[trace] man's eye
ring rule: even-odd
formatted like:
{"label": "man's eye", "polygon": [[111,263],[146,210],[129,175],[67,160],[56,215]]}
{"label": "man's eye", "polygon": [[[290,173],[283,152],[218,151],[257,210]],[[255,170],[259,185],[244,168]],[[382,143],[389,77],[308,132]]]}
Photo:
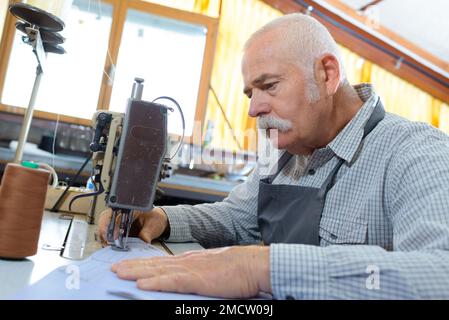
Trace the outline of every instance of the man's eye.
{"label": "man's eye", "polygon": [[264,90],[272,90],[276,89],[277,85],[280,82],[270,82],[272,83],[268,83],[264,85]]}

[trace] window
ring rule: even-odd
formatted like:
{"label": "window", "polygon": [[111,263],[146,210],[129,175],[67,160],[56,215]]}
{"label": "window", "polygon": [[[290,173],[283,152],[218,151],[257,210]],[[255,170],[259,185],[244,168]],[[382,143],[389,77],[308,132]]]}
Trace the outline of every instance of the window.
{"label": "window", "polygon": [[[43,78],[38,93],[35,109],[55,113],[81,118],[91,119],[97,107],[105,58],[106,60],[109,37],[112,21],[112,5],[102,3],[97,6],[90,6],[90,0],[74,0],[68,16],[65,22],[66,26],[62,33],[67,41],[62,45],[68,53],[63,55],[48,54]],[[7,105],[18,106],[27,106],[34,82],[37,63],[30,46],[22,42],[22,33],[17,31],[15,36],[6,76],[1,102]]]}
{"label": "window", "polygon": [[[195,115],[204,52],[206,41],[207,29],[203,26],[183,22],[133,10],[128,11],[122,37],[112,93],[110,109],[114,111],[124,112],[127,100],[130,96],[133,80],[136,76],[145,79],[143,99],[149,101],[161,96],[169,96],[175,99],[182,107],[186,123],[186,135],[191,136]],[[178,112],[169,116],[169,133],[182,134]],[[169,101],[160,101],[160,103],[171,105]]]}
{"label": "window", "polygon": [[[206,107],[218,19],[205,15],[167,7],[145,1],[133,0],[64,0],[63,6],[71,4],[70,10],[65,11],[64,19],[66,27],[62,34],[67,40],[63,46],[68,52],[64,55],[48,54],[47,65],[38,93],[35,109],[37,117],[56,119],[55,114],[61,114],[63,121],[76,123],[89,124],[95,111],[101,109],[123,112],[130,94],[134,78],[139,77],[145,80],[144,100],[152,100],[160,95],[169,96],[178,101],[183,109],[186,120],[186,135],[190,136],[195,121],[202,121]],[[23,113],[21,109],[28,105],[34,82],[37,62],[30,46],[23,43],[21,32],[8,32],[7,41],[0,46],[3,64],[0,60],[0,111]],[[181,134],[180,118],[178,112],[169,114],[169,133]],[[49,1],[35,0],[33,4],[55,14],[47,5]],[[13,29],[14,19],[8,19],[7,31]],[[171,106],[169,102],[159,101]],[[191,6],[197,3],[192,0]]]}

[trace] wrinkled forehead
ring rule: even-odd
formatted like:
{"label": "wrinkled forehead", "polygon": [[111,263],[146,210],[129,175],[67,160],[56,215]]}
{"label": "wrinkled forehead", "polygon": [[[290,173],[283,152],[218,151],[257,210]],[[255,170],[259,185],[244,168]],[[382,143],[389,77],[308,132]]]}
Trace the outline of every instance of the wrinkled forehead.
{"label": "wrinkled forehead", "polygon": [[242,73],[245,81],[251,81],[251,78],[256,78],[258,74],[280,72],[282,68],[295,63],[295,56],[291,49],[287,46],[278,32],[268,32],[265,34],[259,35],[257,38],[253,39],[245,51],[242,60]]}
{"label": "wrinkled forehead", "polygon": [[298,71],[297,65],[292,62],[292,59],[288,59],[283,53],[278,50],[274,50],[272,46],[255,50],[252,48],[246,51],[242,60],[242,74],[244,83],[248,85],[261,76],[265,74],[275,74],[282,77],[289,73]]}

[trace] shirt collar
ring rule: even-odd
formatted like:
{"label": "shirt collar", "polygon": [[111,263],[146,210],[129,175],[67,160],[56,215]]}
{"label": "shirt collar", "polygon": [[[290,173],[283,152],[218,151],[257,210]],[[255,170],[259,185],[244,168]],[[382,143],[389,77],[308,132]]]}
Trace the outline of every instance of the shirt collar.
{"label": "shirt collar", "polygon": [[353,159],[359,147],[364,135],[364,128],[372,113],[378,101],[378,97],[374,90],[373,86],[370,84],[360,84],[354,86],[354,88],[363,102],[364,102],[362,106],[356,114],[337,136],[326,146],[332,150],[334,154],[350,163]]}

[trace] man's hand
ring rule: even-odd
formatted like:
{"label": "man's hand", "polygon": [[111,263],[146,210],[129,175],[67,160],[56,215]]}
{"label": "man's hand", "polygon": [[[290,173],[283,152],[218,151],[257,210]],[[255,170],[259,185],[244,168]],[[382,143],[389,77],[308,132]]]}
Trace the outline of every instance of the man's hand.
{"label": "man's hand", "polygon": [[247,298],[257,296],[260,291],[271,293],[269,266],[269,247],[253,246],[239,247],[235,246],[223,248],[188,252],[178,256],[169,256],[141,259],[125,260],[113,265],[112,269],[121,279],[136,280],[138,288],[145,290],[184,293],[190,293],[209,296],[228,298]]}
{"label": "man's hand", "polygon": [[[133,211],[134,222],[131,229],[130,236],[136,236],[149,243],[153,240],[161,236],[168,227],[168,219],[164,211],[159,208],[155,208],[149,212]],[[112,213],[112,209],[107,209],[101,213],[98,224],[98,232],[103,243],[107,240],[107,230],[111,219]],[[114,238],[116,239],[118,236],[120,221],[120,217],[118,215],[115,226]]]}

